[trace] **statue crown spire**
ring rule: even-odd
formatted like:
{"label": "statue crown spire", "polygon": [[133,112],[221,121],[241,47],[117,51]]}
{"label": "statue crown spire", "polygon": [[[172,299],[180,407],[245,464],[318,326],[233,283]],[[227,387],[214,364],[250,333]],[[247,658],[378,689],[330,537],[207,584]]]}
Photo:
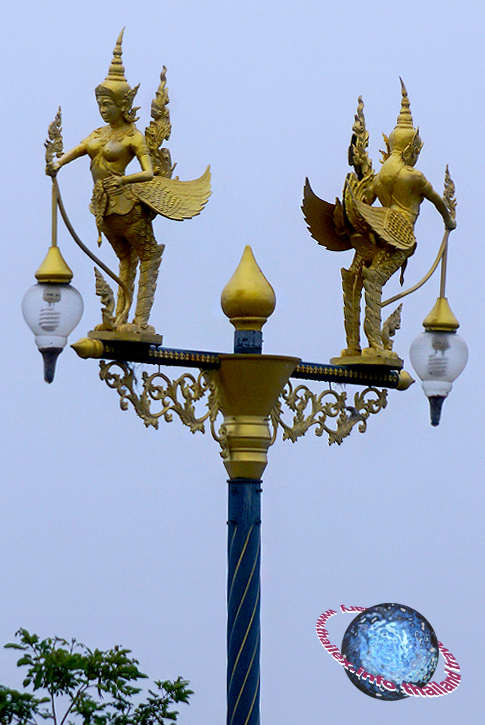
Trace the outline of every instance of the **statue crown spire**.
{"label": "statue crown spire", "polygon": [[413,121],[410,109],[410,103],[406,87],[401,77],[400,79],[401,85],[401,92],[402,96],[401,101],[401,107],[400,112],[397,119],[397,127],[406,128],[413,127]]}
{"label": "statue crown spire", "polygon": [[409,98],[405,84],[400,77],[401,87],[401,106],[396,125],[389,137],[389,147],[390,151],[404,152],[411,144],[420,149],[422,145],[419,135],[419,129],[415,129],[413,123],[413,119],[411,114]]}
{"label": "statue crown spire", "polygon": [[106,80],[117,81],[124,81],[126,84],[125,70],[122,61],[122,41],[125,28],[123,28],[118,37],[113,53],[113,57],[111,62]]}
{"label": "statue crown spire", "polygon": [[126,122],[133,123],[136,119],[136,112],[138,108],[132,108],[133,101],[138,89],[139,85],[132,89],[128,83],[125,74],[125,70],[122,61],[122,43],[124,27],[120,33],[116,42],[111,63],[109,67],[108,74],[104,81],[95,89],[95,94],[98,101],[103,96],[107,95],[112,97],[121,109]]}

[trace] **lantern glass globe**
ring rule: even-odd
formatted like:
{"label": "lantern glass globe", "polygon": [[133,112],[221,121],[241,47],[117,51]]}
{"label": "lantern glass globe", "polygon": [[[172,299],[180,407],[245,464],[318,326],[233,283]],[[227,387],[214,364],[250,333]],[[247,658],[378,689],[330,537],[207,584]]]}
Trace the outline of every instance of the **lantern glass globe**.
{"label": "lantern glass globe", "polygon": [[422,382],[422,387],[426,395],[430,399],[432,425],[438,425],[443,402],[451,390],[453,382],[460,374],[466,365],[468,358],[468,348],[462,337],[455,332],[427,330],[416,337],[411,346],[410,353],[410,359],[414,369]]}
{"label": "lantern glass globe", "polygon": [[67,338],[77,325],[82,317],[84,307],[82,298],[78,290],[69,284],[47,283],[38,283],[30,288],[23,297],[22,308],[24,318],[34,334],[36,343],[44,359],[44,375],[46,382],[52,382],[55,370],[55,362],[67,343]]}

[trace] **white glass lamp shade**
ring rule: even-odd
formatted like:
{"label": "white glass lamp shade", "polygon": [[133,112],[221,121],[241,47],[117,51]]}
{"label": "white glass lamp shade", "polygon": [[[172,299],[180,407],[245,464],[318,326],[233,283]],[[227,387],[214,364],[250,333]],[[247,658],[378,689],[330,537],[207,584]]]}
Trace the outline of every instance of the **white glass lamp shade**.
{"label": "white glass lamp shade", "polygon": [[468,358],[468,351],[467,346],[463,338],[454,332],[428,330],[422,333],[413,341],[410,351],[410,358],[414,369],[422,382],[422,388],[430,401],[431,417],[431,424],[435,426],[439,424],[440,415],[443,402],[451,390],[453,381],[460,375],[466,365]]}
{"label": "white glass lamp shade", "polygon": [[78,324],[82,316],[84,307],[82,298],[79,292],[69,284],[45,283],[38,283],[30,288],[23,297],[22,309],[25,320],[35,335],[35,341],[44,359],[44,375],[46,382],[52,382],[57,358],[67,343],[68,336]]}

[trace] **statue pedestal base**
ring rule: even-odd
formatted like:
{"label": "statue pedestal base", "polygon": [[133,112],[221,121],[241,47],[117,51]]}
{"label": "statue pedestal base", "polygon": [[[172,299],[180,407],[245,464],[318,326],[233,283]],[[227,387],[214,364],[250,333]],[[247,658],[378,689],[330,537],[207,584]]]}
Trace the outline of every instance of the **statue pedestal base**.
{"label": "statue pedestal base", "polygon": [[88,331],[88,338],[96,340],[109,341],[113,340],[127,342],[141,342],[159,345],[162,345],[163,341],[163,336],[158,334],[148,332],[144,333],[127,332],[119,331]]}
{"label": "statue pedestal base", "polygon": [[384,350],[383,354],[369,354],[353,355],[334,357],[329,360],[332,365],[359,366],[384,366],[391,369],[400,370],[403,368],[404,362],[401,358],[391,355],[386,355]]}

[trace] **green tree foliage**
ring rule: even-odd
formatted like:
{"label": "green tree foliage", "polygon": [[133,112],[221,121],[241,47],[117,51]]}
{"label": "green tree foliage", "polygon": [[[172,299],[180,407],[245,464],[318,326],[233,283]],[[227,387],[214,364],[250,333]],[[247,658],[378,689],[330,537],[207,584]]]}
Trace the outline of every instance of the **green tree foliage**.
{"label": "green tree foliage", "polygon": [[174,681],[154,681],[155,689],[149,689],[145,702],[140,700],[141,688],[136,686],[137,680],[148,677],[138,669],[138,661],[130,657],[131,651],[117,646],[107,651],[91,650],[74,639],[69,642],[57,637],[43,640],[21,628],[16,634],[18,642],[8,643],[4,647],[23,651],[17,666],[28,668],[22,685],[32,691],[20,692],[0,684],[0,725],[39,725],[41,720],[52,720],[54,725],[165,725],[166,721],[177,721],[178,710],[169,709],[176,703],[188,703],[192,690],[188,689],[188,682],[179,677]]}

